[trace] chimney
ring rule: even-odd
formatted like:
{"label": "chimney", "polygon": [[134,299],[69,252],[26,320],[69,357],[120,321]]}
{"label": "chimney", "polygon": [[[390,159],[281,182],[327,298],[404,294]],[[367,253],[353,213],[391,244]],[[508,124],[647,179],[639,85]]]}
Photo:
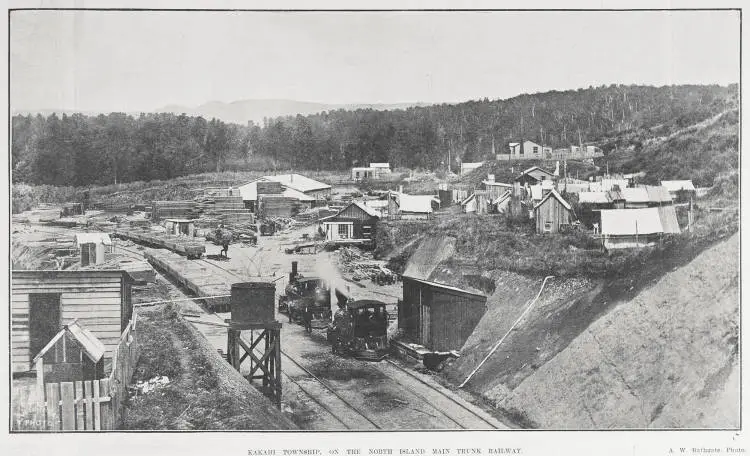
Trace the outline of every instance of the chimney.
{"label": "chimney", "polygon": [[403,185],[399,185],[399,193],[403,193]]}

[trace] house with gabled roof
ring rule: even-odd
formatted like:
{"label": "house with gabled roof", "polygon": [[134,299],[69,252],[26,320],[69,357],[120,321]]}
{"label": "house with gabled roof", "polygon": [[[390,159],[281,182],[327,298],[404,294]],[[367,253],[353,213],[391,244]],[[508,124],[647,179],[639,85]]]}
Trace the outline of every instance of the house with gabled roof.
{"label": "house with gabled roof", "polygon": [[539,203],[534,206],[533,210],[537,234],[551,234],[560,232],[562,226],[567,226],[571,224],[575,217],[572,207],[554,188],[545,195]]}
{"label": "house with gabled roof", "polygon": [[374,240],[375,234],[375,227],[380,218],[380,213],[362,202],[354,201],[334,215],[320,219],[327,241],[349,240]]}
{"label": "house with gabled roof", "polygon": [[538,166],[533,166],[523,171],[519,176],[517,176],[513,181],[520,182],[522,186],[527,184],[534,185],[546,180],[551,180],[555,178],[553,173],[543,169]]}

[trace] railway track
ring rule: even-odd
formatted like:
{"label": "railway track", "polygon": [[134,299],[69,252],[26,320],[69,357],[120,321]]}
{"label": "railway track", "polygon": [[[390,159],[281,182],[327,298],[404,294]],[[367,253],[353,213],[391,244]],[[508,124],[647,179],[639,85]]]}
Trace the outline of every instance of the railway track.
{"label": "railway track", "polygon": [[[466,420],[461,420],[457,419],[456,414],[448,414],[446,410],[458,411],[473,418],[475,422],[485,423],[491,429],[504,428],[502,424],[497,422],[494,418],[474,410],[448,393],[424,380],[414,373],[395,362],[389,359],[385,359],[386,363],[403,374],[418,382],[428,388],[432,392],[443,398],[442,402],[451,404],[451,408],[442,407],[435,403],[435,397],[428,397],[424,394],[419,393],[416,389],[410,388],[410,392],[420,397],[427,402],[433,404],[435,409],[444,417],[458,426],[462,429],[476,429],[476,426],[468,426],[465,424]],[[400,380],[391,376],[396,381],[403,384]],[[405,384],[403,385],[408,388],[410,386]]]}
{"label": "railway track", "polygon": [[[430,383],[408,369],[391,360],[386,360],[385,366],[381,366],[381,371],[391,379],[404,387],[407,391],[426,403],[442,417],[461,429],[490,429],[503,428],[504,426],[489,415],[475,409],[467,403],[457,399],[448,391]],[[282,375],[293,384],[307,397],[330,415],[345,428],[350,430],[371,429],[377,430],[384,428],[364,411],[345,398],[324,380],[318,377],[292,356],[282,350],[282,354],[287,360],[286,366],[293,367],[282,370]],[[244,280],[239,274],[209,260],[203,258],[191,260],[216,269],[239,280]],[[141,252],[118,246],[124,250],[142,256]],[[300,373],[292,375],[294,369]],[[415,381],[420,387],[414,386]]]}
{"label": "railway track", "polygon": [[[351,417],[346,421],[330,408],[330,404],[326,405],[323,399],[317,396],[310,391],[301,386],[299,382],[286,373],[283,374],[294,383],[311,399],[332,415],[348,429],[354,429],[359,430],[368,428],[381,429],[383,428],[379,425],[360,409],[353,405],[348,401],[326,382],[318,377],[300,363],[294,358],[282,350],[281,353],[293,364],[310,378],[319,384],[327,391],[335,397],[340,403],[344,404],[345,408],[352,411],[357,416],[361,418]],[[362,427],[362,419],[369,425]],[[356,424],[357,420],[361,423]]]}

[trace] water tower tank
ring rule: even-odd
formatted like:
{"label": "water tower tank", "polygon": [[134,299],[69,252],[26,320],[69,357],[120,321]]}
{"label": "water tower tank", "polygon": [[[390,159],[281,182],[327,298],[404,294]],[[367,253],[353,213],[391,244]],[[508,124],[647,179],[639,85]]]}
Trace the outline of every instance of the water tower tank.
{"label": "water tower tank", "polygon": [[230,301],[231,315],[232,321],[239,322],[266,323],[275,321],[275,283],[270,281],[252,281],[232,284]]}

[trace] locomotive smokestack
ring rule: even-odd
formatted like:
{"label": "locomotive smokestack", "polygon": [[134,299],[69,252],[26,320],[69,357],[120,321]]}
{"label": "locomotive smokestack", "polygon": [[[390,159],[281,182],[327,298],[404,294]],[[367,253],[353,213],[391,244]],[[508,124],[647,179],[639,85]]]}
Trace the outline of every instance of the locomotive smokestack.
{"label": "locomotive smokestack", "polygon": [[346,304],[348,300],[348,296],[340,290],[341,289],[335,288],[335,293],[338,303],[339,306],[343,306]]}
{"label": "locomotive smokestack", "polygon": [[294,281],[297,276],[298,266],[298,262],[296,261],[292,261],[291,266],[292,266],[289,278],[290,283]]}

